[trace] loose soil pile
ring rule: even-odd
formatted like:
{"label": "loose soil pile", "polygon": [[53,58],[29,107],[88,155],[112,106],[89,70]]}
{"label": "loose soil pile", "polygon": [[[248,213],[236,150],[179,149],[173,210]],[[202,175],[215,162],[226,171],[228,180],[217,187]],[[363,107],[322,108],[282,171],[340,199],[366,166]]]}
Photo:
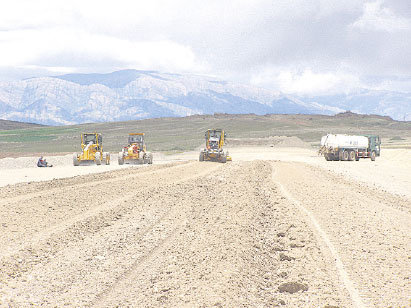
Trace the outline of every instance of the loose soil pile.
{"label": "loose soil pile", "polygon": [[301,140],[300,138],[293,136],[290,137],[286,136],[271,136],[266,138],[250,138],[232,139],[228,139],[227,145],[231,147],[246,146],[260,146],[281,147],[292,147],[309,148],[310,144]]}

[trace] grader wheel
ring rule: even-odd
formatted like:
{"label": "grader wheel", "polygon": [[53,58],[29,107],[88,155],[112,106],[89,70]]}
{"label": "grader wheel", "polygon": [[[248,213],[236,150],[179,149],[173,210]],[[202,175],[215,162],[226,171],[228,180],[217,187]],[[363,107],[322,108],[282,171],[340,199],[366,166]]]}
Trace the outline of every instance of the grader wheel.
{"label": "grader wheel", "polygon": [[225,155],[224,154],[221,158],[221,163],[226,163],[227,161],[227,156]]}
{"label": "grader wheel", "polygon": [[77,153],[73,153],[73,165],[75,166],[79,166],[79,162],[77,157]]}
{"label": "grader wheel", "polygon": [[119,165],[123,165],[124,163],[124,159],[123,152],[119,152],[118,157],[118,163]]}
{"label": "grader wheel", "polygon": [[150,153],[146,153],[145,155],[144,153],[143,164],[152,164],[153,159],[153,155]]}

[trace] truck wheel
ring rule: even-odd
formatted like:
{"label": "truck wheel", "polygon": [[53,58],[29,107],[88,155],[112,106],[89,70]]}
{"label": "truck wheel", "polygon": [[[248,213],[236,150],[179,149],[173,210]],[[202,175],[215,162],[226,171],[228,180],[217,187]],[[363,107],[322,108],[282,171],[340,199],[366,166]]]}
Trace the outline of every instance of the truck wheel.
{"label": "truck wheel", "polygon": [[330,158],[328,154],[325,154],[324,156],[326,161],[330,161]]}
{"label": "truck wheel", "polygon": [[354,161],[356,159],[356,155],[355,151],[350,151],[349,154],[349,161]]}
{"label": "truck wheel", "polygon": [[376,155],[375,151],[372,151],[371,155],[370,159],[371,157],[371,161],[375,161]]}
{"label": "truck wheel", "polygon": [[344,151],[342,154],[342,160],[344,161],[348,161],[349,157],[349,155],[348,151]]}
{"label": "truck wheel", "polygon": [[119,165],[123,165],[124,164],[124,160],[123,153],[121,152],[119,152],[118,157],[118,163]]}
{"label": "truck wheel", "polygon": [[338,160],[341,161],[343,160],[343,151],[339,151],[338,154]]}
{"label": "truck wheel", "polygon": [[74,153],[73,156],[73,165],[75,166],[79,166],[79,161],[77,157],[77,153]]}
{"label": "truck wheel", "polygon": [[199,159],[200,162],[204,161],[204,153],[202,152],[200,152]]}

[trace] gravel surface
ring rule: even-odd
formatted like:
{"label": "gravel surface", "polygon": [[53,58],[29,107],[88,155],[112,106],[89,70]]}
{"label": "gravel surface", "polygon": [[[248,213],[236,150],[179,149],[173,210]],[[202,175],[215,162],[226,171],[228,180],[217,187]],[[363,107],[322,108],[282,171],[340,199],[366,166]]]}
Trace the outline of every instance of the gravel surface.
{"label": "gravel surface", "polygon": [[[410,307],[411,203],[407,195],[389,191],[390,177],[396,169],[395,160],[389,174],[382,159],[379,165],[366,161],[357,165],[371,173],[386,172],[387,184],[376,175],[376,182],[366,183],[353,171],[349,181],[349,162],[331,165],[303,149],[252,150],[265,160],[250,160],[251,149],[233,149],[234,162],[225,164],[190,161],[191,153],[167,157],[161,164],[127,167],[115,170],[101,169],[108,172],[93,173],[93,166],[83,167],[61,166],[62,170],[92,170],[89,174],[16,184],[0,187],[0,307],[341,307]],[[397,186],[406,189],[408,182],[399,175]]]}
{"label": "gravel surface", "polygon": [[[352,297],[359,307],[409,307],[411,298],[411,286],[410,282],[411,270],[411,243],[410,239],[411,229],[411,204],[409,199],[402,198],[376,189],[370,189],[352,181],[348,181],[333,174],[323,172],[314,167],[299,163],[277,163],[275,178],[284,189],[289,200],[303,208],[302,215],[308,217],[313,216],[320,227],[323,236],[318,241],[330,250],[330,245],[335,248],[334,259],[338,258],[344,268],[340,273],[340,280],[352,289]],[[356,293],[361,297],[355,301]]]}

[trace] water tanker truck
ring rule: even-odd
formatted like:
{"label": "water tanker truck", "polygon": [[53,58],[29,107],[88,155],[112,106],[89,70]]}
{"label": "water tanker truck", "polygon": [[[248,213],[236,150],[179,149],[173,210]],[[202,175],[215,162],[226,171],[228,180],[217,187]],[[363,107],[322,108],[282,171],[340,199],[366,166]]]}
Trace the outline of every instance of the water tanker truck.
{"label": "water tanker truck", "polygon": [[327,161],[357,161],[361,158],[370,158],[373,162],[377,156],[380,156],[380,143],[381,145],[380,137],[371,135],[358,136],[338,134],[328,134],[321,138],[321,146],[319,152],[319,154],[323,155]]}

